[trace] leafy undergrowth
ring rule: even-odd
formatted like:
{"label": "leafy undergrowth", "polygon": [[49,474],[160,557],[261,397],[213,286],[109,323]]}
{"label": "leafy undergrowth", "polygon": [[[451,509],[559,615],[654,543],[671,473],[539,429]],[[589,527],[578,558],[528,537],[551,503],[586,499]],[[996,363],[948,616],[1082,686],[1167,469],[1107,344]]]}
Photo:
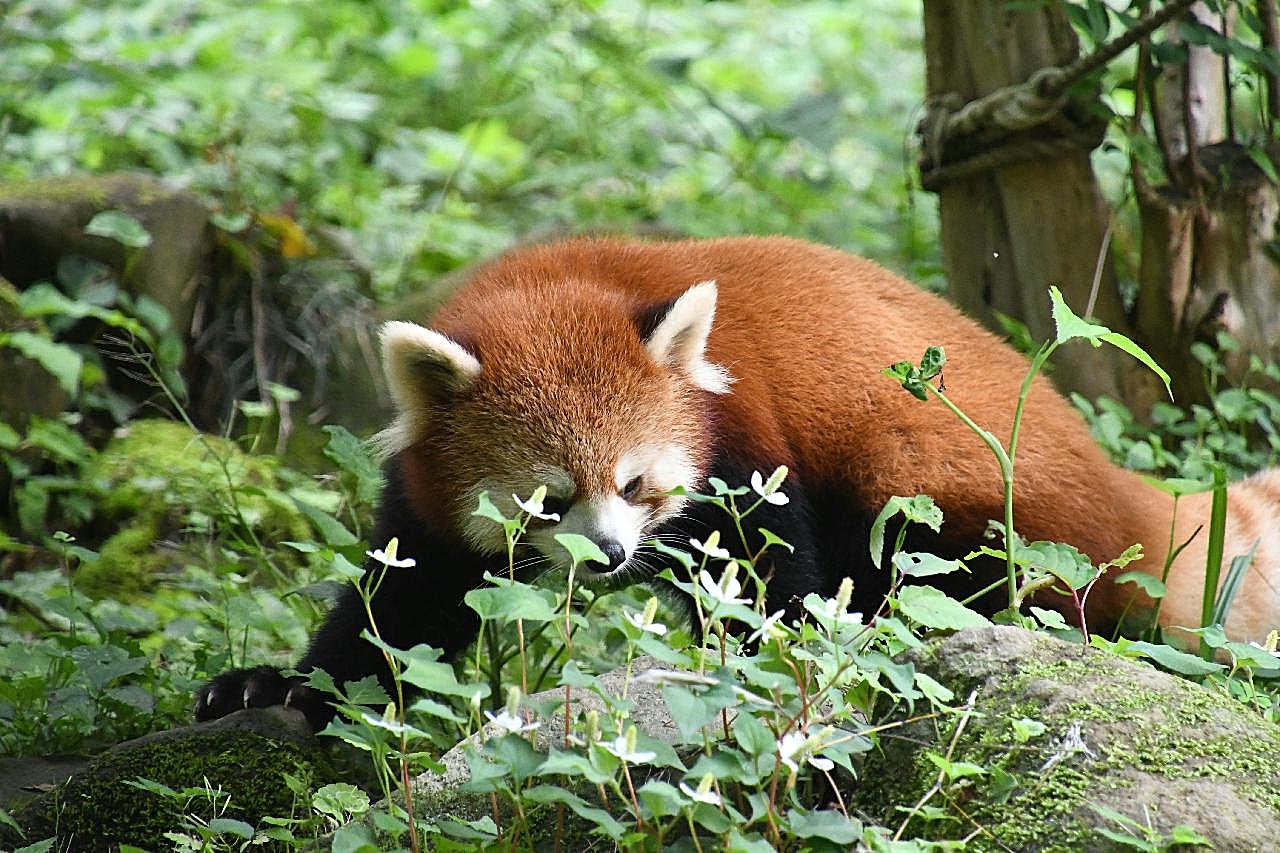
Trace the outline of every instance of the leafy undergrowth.
{"label": "leafy undergrowth", "polygon": [[[850,612],[850,586],[829,599],[810,594],[798,627],[762,610],[754,560],[730,561],[717,540],[671,549],[666,581],[694,598],[698,643],[687,620],[668,611],[642,587],[599,595],[568,577],[544,578],[536,587],[499,577],[466,601],[485,619],[481,643],[450,668],[429,648],[386,651],[405,683],[428,692],[402,710],[371,680],[346,687],[342,715],[329,732],[367,751],[379,780],[371,798],[348,786],[290,790],[291,812],[251,822],[228,816],[226,796],[214,779],[204,793],[145,782],[136,795],[177,798],[190,816],[167,836],[176,849],[236,849],[256,838],[289,846],[337,828],[337,849],[375,850],[429,843],[455,849],[549,844],[567,826],[621,846],[844,849],[856,843],[887,850],[954,849],[950,842],[889,840],[895,828],[867,825],[842,809],[861,755],[906,719],[964,713],[964,701],[896,657],[928,632],[985,623],[984,618],[926,586],[900,586],[908,576],[951,570],[925,555],[897,554],[895,589],[875,614]],[[151,440],[129,446],[129,465],[112,460],[113,447],[89,455],[93,469],[129,471],[93,485],[134,510],[145,494],[164,496],[154,550],[165,555],[131,603],[83,594],[77,579],[102,556],[62,535],[50,543],[61,567],[28,570],[0,583],[9,610],[0,657],[0,743],[7,755],[93,750],[142,732],[187,722],[193,687],[230,665],[291,662],[337,584],[361,582],[357,565],[372,545],[383,552],[390,572],[433,568],[398,568],[393,543],[364,542],[378,471],[365,447],[344,430],[332,427],[326,453],[336,469],[319,498],[313,481],[263,453],[248,459],[234,445],[199,436],[180,423],[135,424]],[[540,689],[591,690],[595,674],[625,664],[643,653],[672,666],[676,674],[654,676],[681,730],[679,751],[636,730],[625,699],[555,735],[548,750],[534,750],[521,698]],[[488,721],[500,729],[478,748],[488,762],[474,765],[471,790],[491,793],[499,814],[411,823],[401,780],[434,767],[434,758]],[[1160,645],[1120,642],[1115,650],[1188,672],[1277,718],[1277,698],[1267,680],[1280,660],[1263,649],[1236,647],[1236,673]],[[712,500],[749,530],[751,512],[765,501],[785,500],[785,470],[741,487],[715,482]],[[933,502],[921,497],[894,503],[905,524],[943,522]],[[517,541],[532,515],[506,520],[484,501],[479,509]],[[562,538],[579,565],[595,556],[587,540]],[[186,448],[182,465],[173,461],[173,446]],[[266,530],[295,537],[267,541]],[[886,512],[883,531],[898,524]],[[537,494],[525,506],[539,513]]]}

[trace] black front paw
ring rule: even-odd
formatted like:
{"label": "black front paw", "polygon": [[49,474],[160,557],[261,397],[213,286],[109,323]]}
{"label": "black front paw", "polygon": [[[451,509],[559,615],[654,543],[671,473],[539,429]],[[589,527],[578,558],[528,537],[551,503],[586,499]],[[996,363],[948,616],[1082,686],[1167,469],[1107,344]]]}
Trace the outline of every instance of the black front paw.
{"label": "black front paw", "polygon": [[333,716],[333,708],[322,695],[305,686],[304,679],[296,676],[287,678],[273,667],[260,666],[255,668],[233,670],[220,674],[197,692],[195,708],[195,719],[202,722],[219,718],[245,708],[283,705],[301,710],[314,732],[322,729]]}

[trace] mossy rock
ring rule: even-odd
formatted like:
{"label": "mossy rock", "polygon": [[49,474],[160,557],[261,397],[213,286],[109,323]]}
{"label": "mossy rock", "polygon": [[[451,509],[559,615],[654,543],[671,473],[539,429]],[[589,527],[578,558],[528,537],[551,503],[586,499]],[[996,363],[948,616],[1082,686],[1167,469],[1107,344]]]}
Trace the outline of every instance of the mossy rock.
{"label": "mossy rock", "polygon": [[159,420],[138,420],[121,430],[94,460],[85,473],[102,493],[101,509],[108,519],[122,519],[126,523],[102,544],[98,563],[82,567],[78,580],[87,594],[119,594],[147,590],[154,575],[179,558],[157,549],[157,541],[180,529],[227,529],[244,536],[246,526],[263,542],[309,538],[310,528],[291,495],[301,484],[287,483],[274,458],[247,454],[231,441],[195,432],[182,423]]}
{"label": "mossy rock", "polygon": [[[1205,837],[1220,851],[1273,851],[1280,845],[1280,726],[1264,721],[1236,700],[1141,663],[1009,626],[966,630],[911,654],[914,665],[954,691],[959,702],[973,694],[973,711],[935,723],[915,724],[885,740],[884,751],[867,764],[853,797],[861,810],[895,828],[906,819],[899,807],[918,804],[939,778],[939,766],[927,753],[984,768],[982,772],[945,785],[927,800],[927,813],[910,819],[905,836],[945,840],[971,837],[965,850],[1070,851],[1130,850],[1099,831],[1142,833],[1100,815],[1093,806],[1117,812],[1169,841],[1180,824]],[[1036,735],[1034,726],[1015,733],[1014,721],[1039,721],[1045,729]]]}
{"label": "mossy rock", "polygon": [[[28,839],[58,838],[56,850],[108,850],[124,843],[155,850],[173,847],[162,834],[181,829],[185,814],[207,820],[216,816],[238,819],[256,826],[263,816],[288,816],[296,811],[295,794],[282,782],[285,772],[309,781],[313,789],[338,778],[325,751],[312,735],[300,713],[281,708],[248,710],[216,722],[162,732],[122,744],[91,761],[89,766],[22,811],[19,816]],[[218,802],[227,802],[226,810],[215,814],[209,802],[195,798],[184,810],[182,801],[139,789],[127,783],[142,778],[179,790],[208,786],[219,789]]]}

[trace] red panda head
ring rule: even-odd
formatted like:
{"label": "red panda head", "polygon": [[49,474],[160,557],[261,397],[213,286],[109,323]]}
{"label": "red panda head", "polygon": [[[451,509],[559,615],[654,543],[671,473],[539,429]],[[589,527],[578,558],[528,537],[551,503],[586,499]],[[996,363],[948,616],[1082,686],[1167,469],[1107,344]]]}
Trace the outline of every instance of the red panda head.
{"label": "red panda head", "polygon": [[698,488],[706,472],[712,439],[706,395],[727,393],[730,380],[725,370],[704,358],[715,312],[715,282],[697,284],[660,305],[638,305],[630,296],[591,284],[563,283],[465,289],[442,310],[430,329],[410,323],[388,322],[382,329],[384,368],[399,414],[384,438],[389,450],[400,453],[409,499],[425,522],[463,538],[474,550],[497,555],[506,549],[501,527],[473,514],[483,491],[508,518],[517,515],[515,496],[526,500],[540,484],[548,488],[544,512],[559,514],[559,520],[533,520],[524,541],[557,566],[567,566],[568,554],[553,538],[557,533],[578,533],[595,541],[610,559],[610,566],[586,565],[588,577],[636,567],[631,558],[648,532],[680,511],[686,499],[668,494],[675,487]]}

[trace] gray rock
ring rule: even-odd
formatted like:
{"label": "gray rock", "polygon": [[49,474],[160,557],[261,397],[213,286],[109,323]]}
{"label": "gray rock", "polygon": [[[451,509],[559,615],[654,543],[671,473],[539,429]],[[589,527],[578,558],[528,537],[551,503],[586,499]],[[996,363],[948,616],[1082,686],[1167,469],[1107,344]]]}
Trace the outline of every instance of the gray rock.
{"label": "gray rock", "polygon": [[[670,715],[660,688],[654,684],[636,680],[636,676],[648,670],[667,668],[653,658],[641,657],[633,661],[629,686],[626,668],[618,668],[596,678],[596,689],[612,697],[620,697],[627,686],[627,698],[632,704],[630,719],[639,731],[668,744],[675,744],[679,736],[678,727]],[[456,745],[440,758],[445,770],[442,774],[424,773],[412,780],[415,797],[422,798],[429,805],[440,803],[438,795],[455,789],[469,780],[471,776],[465,753],[485,740],[502,734],[502,729],[491,722],[482,730]],[[532,712],[540,724],[535,733],[535,749],[545,750],[562,742],[565,718],[563,704],[565,692],[562,687],[526,696],[522,706]],[[608,705],[599,694],[586,689],[571,689],[571,720],[578,719],[592,710],[604,716]],[[537,711],[549,707],[556,708],[551,714],[541,715]],[[482,814],[489,806],[487,795],[480,804]],[[445,814],[432,806],[436,814]]]}
{"label": "gray rock", "polygon": [[[1010,626],[966,630],[932,643],[910,656],[917,667],[951,688],[960,702],[974,691],[974,707],[958,737],[959,717],[917,724],[884,738],[884,751],[865,766],[856,796],[862,810],[895,829],[906,817],[898,807],[919,802],[937,781],[940,768],[924,754],[929,751],[987,768],[987,774],[948,785],[927,800],[950,818],[929,823],[924,817],[912,818],[904,837],[972,838],[965,850],[1100,851],[1126,849],[1097,832],[1100,827],[1119,832],[1125,828],[1100,816],[1091,806],[1113,810],[1169,839],[1175,825],[1188,826],[1222,851],[1274,851],[1280,849],[1280,728],[1258,717],[1235,699],[1140,663]],[[1044,723],[1045,732],[1019,743],[1011,723],[1024,718]],[[1002,796],[994,767],[1012,776],[1017,786]]]}

